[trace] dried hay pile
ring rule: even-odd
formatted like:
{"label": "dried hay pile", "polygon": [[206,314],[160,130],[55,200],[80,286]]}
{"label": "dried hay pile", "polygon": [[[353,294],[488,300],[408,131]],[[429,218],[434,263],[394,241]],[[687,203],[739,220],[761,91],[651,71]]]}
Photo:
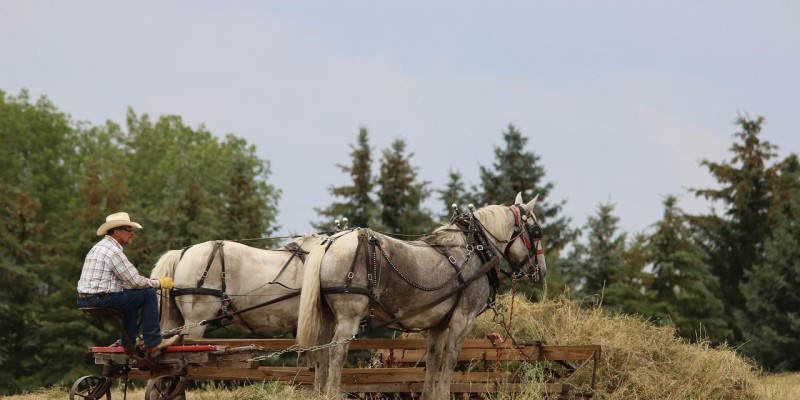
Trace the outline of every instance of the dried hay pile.
{"label": "dried hay pile", "polygon": [[[511,320],[511,336],[516,339],[541,340],[548,345],[573,345],[598,344],[602,346],[602,357],[598,365],[595,398],[616,399],[759,399],[758,370],[754,365],[738,356],[731,348],[724,346],[713,348],[707,342],[691,343],[677,336],[672,328],[660,327],[640,317],[627,315],[609,315],[598,308],[582,309],[577,302],[563,298],[533,303],[517,295],[513,303],[513,313],[509,314],[512,296],[504,295],[497,298],[498,315],[489,310],[480,317],[471,336],[479,338],[494,332],[506,336],[501,325],[494,321],[501,319]],[[591,378],[591,365],[587,365],[569,383],[578,388],[588,388]]]}

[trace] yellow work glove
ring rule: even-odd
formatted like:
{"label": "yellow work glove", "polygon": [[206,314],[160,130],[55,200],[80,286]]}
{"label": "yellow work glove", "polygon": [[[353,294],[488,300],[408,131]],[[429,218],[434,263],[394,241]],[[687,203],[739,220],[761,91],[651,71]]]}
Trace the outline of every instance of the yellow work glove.
{"label": "yellow work glove", "polygon": [[160,289],[164,289],[166,290],[171,289],[174,287],[174,283],[172,278],[170,277],[161,277],[163,278],[159,278],[160,288]]}

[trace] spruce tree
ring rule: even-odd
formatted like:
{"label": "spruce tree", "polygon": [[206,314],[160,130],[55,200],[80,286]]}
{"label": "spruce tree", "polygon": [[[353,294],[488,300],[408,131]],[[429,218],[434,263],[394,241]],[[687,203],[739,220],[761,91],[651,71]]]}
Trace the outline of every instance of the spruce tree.
{"label": "spruce tree", "polygon": [[411,235],[415,236],[430,232],[433,227],[433,219],[428,211],[422,207],[422,204],[432,192],[428,189],[429,181],[418,181],[418,168],[412,166],[410,161],[414,154],[413,152],[406,153],[406,141],[399,138],[392,142],[391,146],[383,151],[380,168],[378,198],[382,207],[380,218],[383,229],[394,234]]}
{"label": "spruce tree", "polygon": [[326,208],[314,208],[318,215],[324,217],[324,221],[313,224],[320,229],[327,230],[331,228],[335,219],[347,218],[349,227],[371,227],[378,223],[380,209],[373,199],[373,193],[376,179],[372,172],[372,149],[369,144],[369,135],[366,127],[360,127],[356,145],[349,146],[352,150],[350,154],[351,160],[350,165],[337,164],[341,171],[349,175],[353,184],[336,187],[330,187],[329,192],[333,197],[342,199],[342,201],[334,202]]}
{"label": "spruce tree", "polygon": [[440,215],[440,222],[444,223],[449,221],[453,215],[454,211],[452,207],[453,204],[457,205],[459,212],[465,212],[468,204],[474,204],[474,199],[466,193],[465,183],[463,182],[461,173],[451,169],[448,173],[448,179],[444,189],[437,190],[438,198],[441,202],[442,206],[442,212]]}
{"label": "spruce tree", "polygon": [[546,251],[550,254],[554,250],[559,251],[569,242],[577,236],[577,232],[569,228],[570,218],[559,215],[566,201],[554,202],[550,199],[550,193],[554,186],[552,182],[544,182],[545,170],[540,161],[540,156],[532,152],[525,150],[528,140],[513,124],[509,124],[507,131],[502,133],[504,144],[503,148],[495,146],[494,151],[495,160],[491,167],[480,166],[480,177],[482,185],[480,196],[481,204],[475,204],[476,207],[493,204],[511,204],[517,193],[522,193],[523,199],[530,199],[539,194],[539,199],[535,209],[535,213],[544,230]]}
{"label": "spruce tree", "polygon": [[746,311],[739,316],[745,342],[740,349],[743,353],[756,359],[763,367],[773,371],[795,371],[800,369],[800,317],[797,310],[800,309],[800,295],[796,289],[800,284],[800,166],[797,156],[793,154],[782,163],[779,176],[780,188],[776,197],[781,197],[775,204],[777,221],[770,238],[765,242],[765,257],[744,274],[746,279],[740,288],[746,301]]}
{"label": "spruce tree", "polygon": [[593,296],[603,294],[605,288],[612,284],[615,277],[624,264],[624,256],[627,234],[619,232],[618,224],[619,218],[613,215],[614,204],[608,203],[599,205],[596,215],[590,216],[584,228],[587,235],[587,243],[576,242],[564,265],[564,273],[569,275],[574,291],[580,296]]}
{"label": "spruce tree", "polygon": [[768,237],[772,222],[769,218],[772,199],[773,184],[778,170],[770,162],[775,156],[777,147],[760,138],[764,117],[753,120],[740,116],[736,122],[742,129],[734,135],[736,140],[729,150],[733,153],[732,159],[721,162],[702,161],[701,165],[705,166],[722,188],[692,189],[695,194],[721,204],[724,213],[693,217],[693,221],[699,229],[700,242],[708,254],[712,273],[720,279],[719,293],[714,293],[725,303],[727,320],[734,329],[732,338],[736,342],[741,339],[741,327],[736,325],[736,316],[745,310],[745,299],[741,292],[741,285],[746,283],[747,272],[755,265],[762,261],[765,241]]}
{"label": "spruce tree", "polygon": [[671,320],[681,336],[689,340],[705,338],[718,342],[730,334],[725,318],[723,302],[713,294],[719,291],[719,280],[711,274],[706,255],[693,239],[693,233],[686,217],[677,204],[677,197],[668,195],[664,201],[664,213],[662,219],[655,224],[655,231],[648,236],[646,246],[646,260],[652,269],[653,279],[648,288],[655,306],[651,315],[657,320],[666,321]]}

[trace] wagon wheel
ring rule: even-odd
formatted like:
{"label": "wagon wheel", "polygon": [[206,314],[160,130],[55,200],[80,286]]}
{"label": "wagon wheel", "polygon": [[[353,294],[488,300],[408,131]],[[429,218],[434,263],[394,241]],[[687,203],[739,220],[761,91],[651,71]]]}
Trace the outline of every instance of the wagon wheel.
{"label": "wagon wheel", "polygon": [[151,379],[148,383],[145,392],[145,400],[185,400],[185,389],[187,382],[187,378],[176,376],[162,376]]}
{"label": "wagon wheel", "polygon": [[70,390],[69,400],[83,399],[98,400],[104,397],[108,400],[111,399],[110,387],[112,383],[112,378],[93,376],[84,376],[75,381]]}

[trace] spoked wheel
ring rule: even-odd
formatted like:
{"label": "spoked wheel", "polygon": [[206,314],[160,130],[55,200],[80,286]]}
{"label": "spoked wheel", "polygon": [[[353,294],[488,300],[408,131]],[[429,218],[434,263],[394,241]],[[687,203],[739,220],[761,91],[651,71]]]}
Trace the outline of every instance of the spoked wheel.
{"label": "spoked wheel", "polygon": [[106,377],[89,376],[85,376],[78,379],[71,387],[69,399],[74,400],[80,399],[97,400],[102,399],[104,396],[106,400],[111,400],[110,388],[114,379]]}
{"label": "spoked wheel", "polygon": [[187,378],[175,376],[161,376],[149,380],[145,392],[145,400],[185,400],[185,389],[187,382]]}

